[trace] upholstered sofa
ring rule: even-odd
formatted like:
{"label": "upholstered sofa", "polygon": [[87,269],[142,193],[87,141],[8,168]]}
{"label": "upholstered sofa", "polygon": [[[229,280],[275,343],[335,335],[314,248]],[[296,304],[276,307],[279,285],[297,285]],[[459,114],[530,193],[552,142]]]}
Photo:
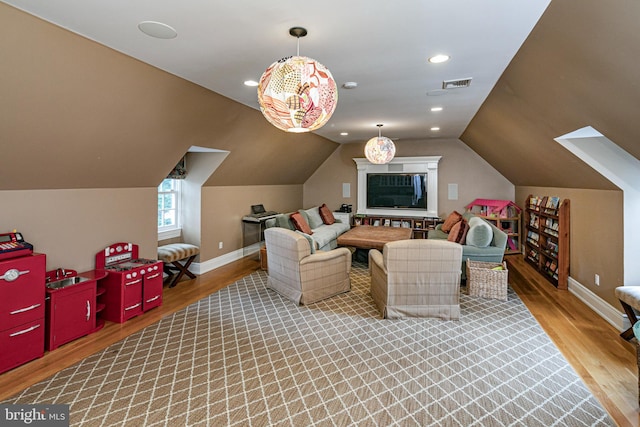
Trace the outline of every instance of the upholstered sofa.
{"label": "upholstered sofa", "polygon": [[[468,211],[461,215],[464,220],[470,225],[465,234],[463,241],[459,241],[463,248],[462,257],[462,273],[464,278],[466,275],[466,260],[470,259],[474,261],[495,262],[502,262],[507,243],[508,235],[491,223],[477,216]],[[437,239],[455,241],[455,239],[451,239],[450,235],[454,230],[447,232],[443,231],[444,224],[438,224],[435,229],[428,232],[428,239]]]}
{"label": "upholstered sofa", "polygon": [[[278,215],[265,221],[265,228],[268,229],[272,227],[282,227],[293,231],[297,231],[305,236],[310,241],[312,253],[316,250],[328,251],[337,248],[337,238],[350,229],[350,224],[345,224],[334,218],[334,222],[330,224],[324,222],[332,222],[322,218],[320,211],[320,207],[316,206],[308,209],[301,209],[297,211],[304,219],[309,226],[311,233],[306,233],[298,229],[290,216],[296,212],[291,212]],[[323,205],[326,216],[326,206]]]}

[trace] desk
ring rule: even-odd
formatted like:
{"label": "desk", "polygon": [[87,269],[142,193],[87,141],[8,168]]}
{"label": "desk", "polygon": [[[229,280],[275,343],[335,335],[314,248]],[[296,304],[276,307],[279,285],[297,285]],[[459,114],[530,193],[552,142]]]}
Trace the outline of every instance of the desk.
{"label": "desk", "polygon": [[247,250],[248,246],[264,241],[264,234],[265,224],[267,220],[275,217],[277,215],[272,215],[259,218],[248,216],[242,217],[243,233],[243,251]]}

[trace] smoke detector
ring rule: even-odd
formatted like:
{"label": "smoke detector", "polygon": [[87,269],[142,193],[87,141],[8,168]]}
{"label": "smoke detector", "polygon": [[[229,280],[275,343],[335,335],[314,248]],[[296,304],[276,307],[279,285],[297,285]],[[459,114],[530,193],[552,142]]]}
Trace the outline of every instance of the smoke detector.
{"label": "smoke detector", "polygon": [[451,80],[447,80],[443,81],[442,85],[442,89],[449,89],[464,88],[469,87],[472,79],[471,77],[468,78]]}

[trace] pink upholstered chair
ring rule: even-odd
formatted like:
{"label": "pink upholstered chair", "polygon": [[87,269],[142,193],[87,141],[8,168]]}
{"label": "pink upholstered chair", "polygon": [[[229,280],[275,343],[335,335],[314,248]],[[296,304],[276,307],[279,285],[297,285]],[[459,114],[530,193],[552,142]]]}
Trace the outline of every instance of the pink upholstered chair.
{"label": "pink upholstered chair", "polygon": [[328,251],[317,251],[313,253],[308,239],[303,234],[279,227],[272,227],[264,231],[267,255],[268,275],[267,287],[277,292],[298,304],[309,304],[350,290],[351,252],[346,248],[339,248]]}
{"label": "pink upholstered chair", "polygon": [[441,240],[419,239],[394,241],[384,245],[383,253],[374,249],[369,252],[369,267],[371,278],[371,294],[383,318],[426,317],[433,317],[450,320],[458,320],[460,315],[459,299],[461,272],[462,246],[456,243]]}

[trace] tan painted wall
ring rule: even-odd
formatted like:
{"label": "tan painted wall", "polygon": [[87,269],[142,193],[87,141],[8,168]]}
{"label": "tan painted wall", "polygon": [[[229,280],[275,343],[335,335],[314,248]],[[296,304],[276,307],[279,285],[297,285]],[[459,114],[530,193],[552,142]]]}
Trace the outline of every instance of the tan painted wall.
{"label": "tan painted wall", "polygon": [[[570,200],[570,277],[584,286],[617,309],[622,311],[614,294],[615,287],[623,285],[624,272],[623,261],[623,191],[554,188],[519,186],[516,190],[516,203],[522,206],[529,194],[543,196],[548,195]],[[595,286],[594,281],[595,274],[600,275],[600,286]]]}
{"label": "tan painted wall", "polygon": [[192,145],[230,151],[227,160],[204,185],[279,185],[302,184],[325,158],[339,145],[315,134],[287,134],[270,125],[258,110],[248,107],[8,6],[0,2],[0,26],[3,30],[0,45],[2,54],[0,86],[0,190],[156,187]]}
{"label": "tan painted wall", "polygon": [[[438,170],[438,209],[440,217],[446,217],[452,210],[464,211],[464,206],[477,198],[503,199],[512,200],[515,194],[514,186],[501,175],[484,160],[459,140],[426,140],[424,141],[400,141],[396,143],[396,157],[425,156],[442,156]],[[324,203],[332,210],[338,209],[342,203],[352,204],[355,212],[357,199],[357,169],[353,158],[363,158],[364,141],[362,144],[344,144],[329,157],[304,185],[304,207],[306,208]],[[458,184],[458,200],[448,200],[448,186],[451,182]],[[350,183],[351,197],[346,199],[342,197],[342,183]]]}
{"label": "tan painted wall", "polygon": [[0,232],[7,232],[16,229],[23,233],[25,240],[34,245],[34,251],[47,254],[47,269],[64,268],[74,269],[80,272],[95,269],[95,254],[110,244],[118,242],[131,242],[140,245],[140,257],[156,259],[157,235],[157,188],[152,188],[118,189],[31,190],[21,191],[0,191],[3,209],[0,215]]}
{"label": "tan painted wall", "polygon": [[635,83],[640,72],[640,62],[637,57],[640,34],[637,30],[640,2],[624,0],[562,0],[552,1],[463,134],[460,138],[517,186],[534,186],[615,190],[615,186],[601,175],[554,141],[558,137],[586,126],[592,126],[609,139],[634,156],[640,159],[640,127],[636,124],[640,113],[640,85]]}
{"label": "tan painted wall", "polygon": [[[211,259],[242,248],[242,217],[249,214],[251,205],[262,203],[266,209],[281,212],[289,212],[299,209],[302,205],[302,185],[278,185],[268,186],[202,187],[202,217],[201,262]],[[219,242],[223,242],[223,249],[218,248]]]}

